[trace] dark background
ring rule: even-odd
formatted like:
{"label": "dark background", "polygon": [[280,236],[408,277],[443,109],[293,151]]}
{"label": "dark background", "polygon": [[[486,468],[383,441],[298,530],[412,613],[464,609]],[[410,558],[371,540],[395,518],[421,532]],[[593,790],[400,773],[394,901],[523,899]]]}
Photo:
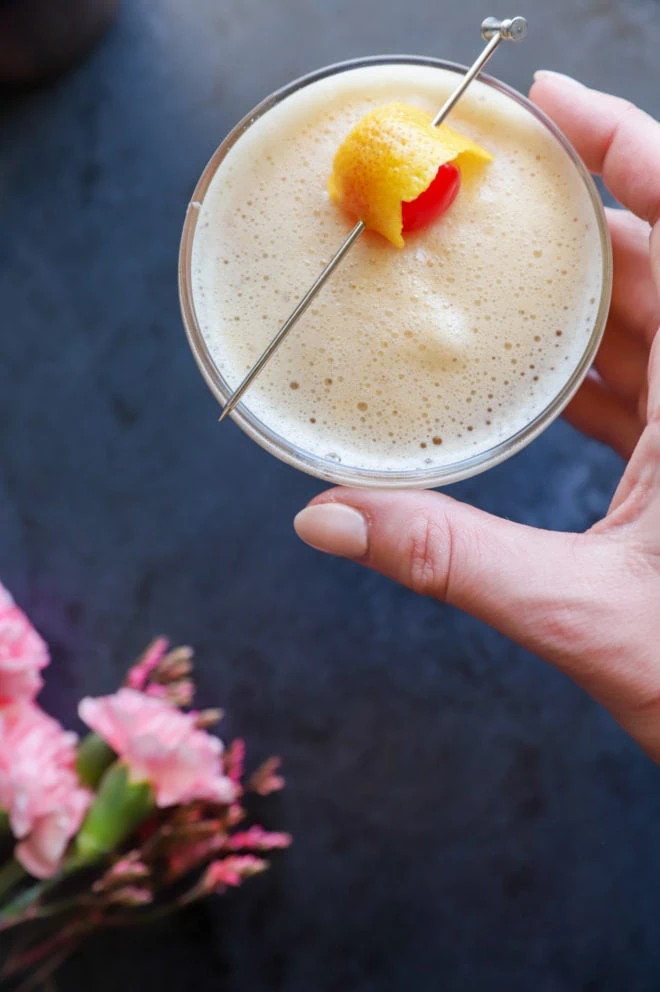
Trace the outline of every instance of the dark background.
{"label": "dark background", "polygon": [[[231,992],[364,992],[505,990],[509,992],[637,992],[660,989],[660,783],[657,771],[603,711],[560,675],[469,617],[409,593],[353,565],[319,556],[294,539],[290,519],[321,486],[268,457],[231,424],[217,425],[217,409],[189,354],[179,316],[176,283],[177,247],[187,200],[206,161],[229,127],[270,90],[323,63],[369,53],[404,50],[469,62],[480,48],[479,23],[485,14],[527,14],[531,30],[525,45],[498,52],[491,71],[525,92],[535,66],[554,67],[627,96],[659,115],[660,4],[655,0],[521,0],[509,11],[471,0],[451,4],[416,0],[126,0],[118,23],[87,63],[49,89],[4,100],[0,106],[0,575],[52,644],[53,663],[42,702],[71,726],[79,696],[114,689],[128,662],[157,631],[197,646],[201,703],[227,707],[224,735],[245,734],[253,763],[274,751],[284,758],[288,788],[265,807],[269,826],[291,830],[297,841],[268,875],[157,930],[99,939],[63,970],[59,989],[209,988]],[[454,495],[504,516],[558,529],[583,529],[603,514],[622,467],[615,456],[557,423],[526,452],[487,474],[452,488]]]}

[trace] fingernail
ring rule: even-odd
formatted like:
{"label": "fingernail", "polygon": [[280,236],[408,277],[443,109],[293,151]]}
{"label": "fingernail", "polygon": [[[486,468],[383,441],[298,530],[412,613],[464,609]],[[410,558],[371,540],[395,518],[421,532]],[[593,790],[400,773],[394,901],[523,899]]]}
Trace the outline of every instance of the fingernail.
{"label": "fingernail", "polygon": [[298,536],[307,544],[320,551],[347,558],[357,558],[366,554],[368,539],[366,520],[358,510],[340,503],[325,503],[309,506],[298,513],[294,520],[294,528]]}
{"label": "fingernail", "polygon": [[579,81],[568,75],[552,70],[541,69],[534,72],[534,81],[539,81],[545,78],[553,78],[557,80],[561,80],[577,86],[583,86]]}

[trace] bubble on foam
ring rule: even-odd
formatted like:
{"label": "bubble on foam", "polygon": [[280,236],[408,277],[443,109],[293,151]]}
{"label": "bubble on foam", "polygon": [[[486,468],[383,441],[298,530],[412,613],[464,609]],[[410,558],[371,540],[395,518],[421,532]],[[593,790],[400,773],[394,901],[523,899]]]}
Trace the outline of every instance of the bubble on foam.
{"label": "bubble on foam", "polygon": [[[551,136],[518,105],[477,83],[456,107],[454,124],[495,152],[495,160],[479,182],[465,181],[460,195],[441,223],[414,236],[400,252],[368,233],[357,245],[243,400],[273,431],[322,458],[365,468],[395,470],[450,463],[493,446],[520,429],[542,410],[572,374],[594,322],[602,270],[598,233],[591,202],[575,170]],[[433,109],[454,84],[454,76],[437,69],[406,66],[373,66],[321,80],[267,114],[239,140],[212,181],[201,210],[193,246],[193,291],[196,310],[214,361],[231,385],[237,385],[349,228],[349,222],[328,202],[325,183],[337,145],[370,104],[404,99]]]}

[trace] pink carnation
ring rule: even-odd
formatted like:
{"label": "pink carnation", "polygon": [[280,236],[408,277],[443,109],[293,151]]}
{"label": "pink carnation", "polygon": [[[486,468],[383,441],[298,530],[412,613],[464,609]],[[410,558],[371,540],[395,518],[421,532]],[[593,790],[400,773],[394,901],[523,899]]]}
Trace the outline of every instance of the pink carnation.
{"label": "pink carnation", "polygon": [[153,788],[158,806],[165,807],[201,800],[228,804],[236,797],[236,787],[222,772],[222,743],[216,738],[197,728],[194,715],[181,713],[163,700],[151,697],[129,688],[122,688],[114,695],[93,699],[83,699],[79,707],[80,718],[108,744],[128,766],[134,781],[148,781]]}
{"label": "pink carnation", "polygon": [[47,878],[56,873],[71,838],[76,834],[91,800],[91,793],[80,785],[75,769],[75,753],[76,736],[63,730],[57,721],[49,717],[31,702],[21,702],[0,710],[0,808],[8,814],[12,832],[20,841],[15,852],[17,858],[29,873],[40,878]]}
{"label": "pink carnation", "polygon": [[19,700],[32,700],[42,687],[43,682],[39,672],[50,663],[46,645],[23,612],[14,602],[7,590],[0,584],[0,706]]}

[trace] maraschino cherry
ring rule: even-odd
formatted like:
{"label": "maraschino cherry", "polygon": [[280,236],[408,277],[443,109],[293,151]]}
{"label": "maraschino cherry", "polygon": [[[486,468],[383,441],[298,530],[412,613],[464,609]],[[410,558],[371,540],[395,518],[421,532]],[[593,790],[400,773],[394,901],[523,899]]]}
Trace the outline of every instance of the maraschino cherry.
{"label": "maraschino cherry", "polygon": [[436,220],[449,209],[459,192],[461,183],[461,174],[459,168],[450,162],[441,165],[435,177],[429,186],[413,200],[402,203],[402,217],[403,223],[402,232],[405,234],[421,229]]}

